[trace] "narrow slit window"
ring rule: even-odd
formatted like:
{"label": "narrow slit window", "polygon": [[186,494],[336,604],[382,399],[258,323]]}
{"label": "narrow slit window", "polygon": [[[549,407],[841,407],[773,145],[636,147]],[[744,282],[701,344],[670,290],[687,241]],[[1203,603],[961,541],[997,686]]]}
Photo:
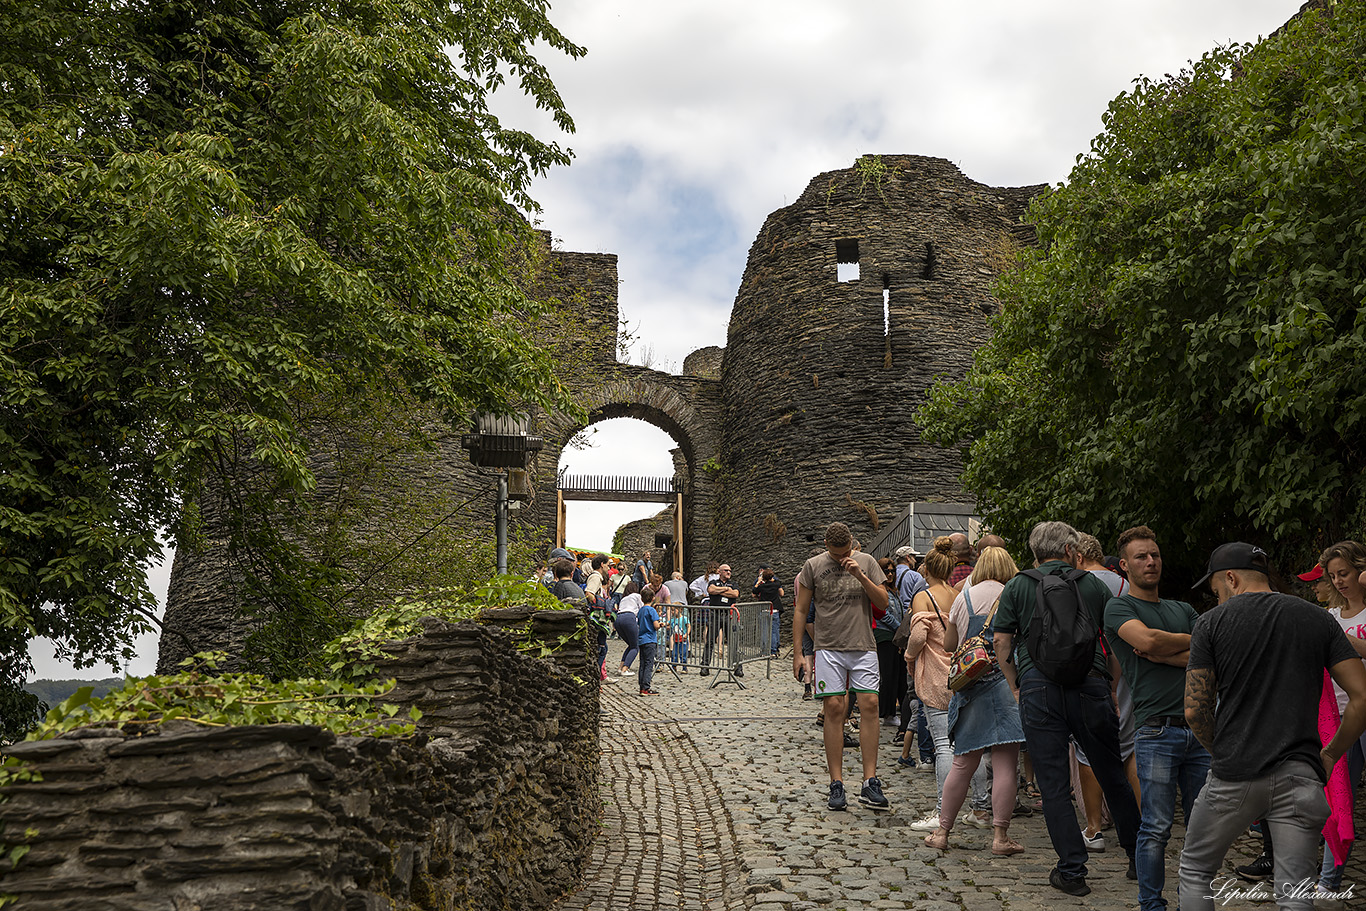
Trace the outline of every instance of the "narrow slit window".
{"label": "narrow slit window", "polygon": [[890,277],[884,274],[883,303],[884,333],[884,347],[883,364],[884,368],[890,368],[892,364],[892,355],[890,325]]}
{"label": "narrow slit window", "polygon": [[924,246],[925,257],[922,278],[929,280],[936,279],[936,251],[933,242],[926,242]]}
{"label": "narrow slit window", "polygon": [[836,240],[837,280],[841,282],[848,282],[857,281],[860,275],[858,239]]}

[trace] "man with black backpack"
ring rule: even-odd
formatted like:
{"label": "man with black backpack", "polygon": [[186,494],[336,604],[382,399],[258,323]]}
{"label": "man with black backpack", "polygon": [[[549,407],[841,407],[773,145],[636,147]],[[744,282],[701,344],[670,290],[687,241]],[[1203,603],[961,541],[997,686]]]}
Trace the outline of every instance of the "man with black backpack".
{"label": "man with black backpack", "polygon": [[1050,885],[1070,895],[1083,896],[1091,891],[1086,882],[1088,855],[1070,798],[1069,736],[1074,738],[1087,755],[1112,812],[1119,842],[1130,858],[1130,878],[1134,878],[1133,860],[1139,822],[1138,808],[1121,760],[1116,710],[1110,698],[1110,673],[1099,641],[1110,590],[1090,573],[1076,569],[1079,533],[1064,522],[1043,522],[1035,526],[1028,541],[1038,568],[1021,572],[1004,587],[993,623],[995,653],[1002,658],[1001,667],[1019,702],[1021,721],[1042,798],[1045,821],[1059,862],[1050,875]]}

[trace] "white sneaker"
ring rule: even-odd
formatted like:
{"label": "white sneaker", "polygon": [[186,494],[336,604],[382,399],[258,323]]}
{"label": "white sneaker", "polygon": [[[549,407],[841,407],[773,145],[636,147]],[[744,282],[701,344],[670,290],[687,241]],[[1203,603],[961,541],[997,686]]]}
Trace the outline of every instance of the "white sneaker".
{"label": "white sneaker", "polygon": [[1093,836],[1088,836],[1083,828],[1082,835],[1084,844],[1088,852],[1104,852],[1106,848],[1104,837],[1102,832],[1098,832]]}
{"label": "white sneaker", "polygon": [[932,832],[940,827],[939,813],[933,813],[923,818],[911,823],[909,828],[919,831],[927,831]]}
{"label": "white sneaker", "polygon": [[964,825],[981,829],[989,829],[993,828],[993,823],[990,816],[984,817],[978,815],[973,810],[968,810],[961,815],[960,822]]}

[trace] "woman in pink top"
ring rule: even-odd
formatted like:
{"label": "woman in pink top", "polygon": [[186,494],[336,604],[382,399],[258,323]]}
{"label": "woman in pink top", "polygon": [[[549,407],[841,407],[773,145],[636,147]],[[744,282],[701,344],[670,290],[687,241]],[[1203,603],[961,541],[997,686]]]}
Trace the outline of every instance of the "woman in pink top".
{"label": "woman in pink top", "polygon": [[[1366,547],[1356,541],[1341,541],[1325,550],[1319,559],[1325,576],[1344,601],[1343,606],[1330,608],[1356,652],[1366,660],[1366,591],[1361,582],[1361,577],[1366,571]],[[1347,789],[1338,788],[1338,805],[1332,806],[1332,814],[1324,830],[1327,837],[1319,882],[1320,888],[1336,893],[1341,887],[1343,868],[1352,850],[1354,803],[1353,788],[1366,764],[1366,735],[1345,754]],[[1345,691],[1333,684],[1339,717],[1346,707],[1347,699]],[[1336,726],[1330,722],[1321,726],[1321,732],[1330,737],[1336,733]],[[1332,848],[1335,842],[1341,856],[1335,857]],[[1331,781],[1329,794],[1332,805],[1333,790]]]}
{"label": "woman in pink top", "polygon": [[921,569],[929,588],[916,594],[912,606],[911,626],[905,651],[908,672],[914,675],[916,695],[921,699],[934,746],[938,799],[933,813],[911,824],[912,829],[931,831],[938,828],[944,783],[953,762],[952,746],[948,734],[948,710],[951,694],[947,685],[951,655],[944,648],[949,611],[957,594],[948,581],[955,564],[952,541],[946,535],[936,539]]}

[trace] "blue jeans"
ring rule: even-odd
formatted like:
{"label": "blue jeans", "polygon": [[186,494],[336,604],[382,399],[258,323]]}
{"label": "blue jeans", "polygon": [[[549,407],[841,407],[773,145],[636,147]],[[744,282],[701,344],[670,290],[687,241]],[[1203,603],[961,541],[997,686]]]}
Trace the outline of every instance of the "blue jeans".
{"label": "blue jeans", "polygon": [[657,642],[643,642],[638,645],[640,662],[638,676],[640,690],[650,690],[653,675]]}
{"label": "blue jeans", "polygon": [[916,734],[921,764],[933,763],[935,759],[934,746],[926,715],[927,710],[922,702],[920,702],[920,709],[917,713],[917,729]]}
{"label": "blue jeans", "polygon": [[1091,675],[1078,685],[1063,688],[1032,667],[1020,677],[1019,706],[1022,726],[1043,803],[1043,811],[1050,839],[1058,858],[1057,868],[1066,879],[1086,876],[1087,852],[1071,799],[1069,737],[1074,737],[1087,755],[1110,808],[1119,843],[1128,855],[1134,856],[1140,814],[1121,759],[1118,736],[1118,719],[1106,679]]}
{"label": "blue jeans", "polygon": [[614,626],[618,635],[627,646],[621,660],[622,665],[629,669],[639,650],[638,645],[639,626],[637,617],[635,613],[624,613],[617,615],[614,621]]}
{"label": "blue jeans", "polygon": [[773,610],[771,624],[771,640],[770,653],[775,655],[779,652],[780,636],[781,614]]}
{"label": "blue jeans", "polygon": [[1286,761],[1263,778],[1247,781],[1224,781],[1211,772],[1191,813],[1180,863],[1180,892],[1183,911],[1215,911],[1218,886],[1229,879],[1220,871],[1228,848],[1258,818],[1271,828],[1274,844],[1274,883],[1280,909],[1313,910],[1313,889],[1306,894],[1296,886],[1307,879],[1312,884],[1320,833],[1330,813],[1324,788],[1314,768],[1303,761]]}
{"label": "blue jeans", "polygon": [[1169,840],[1179,786],[1184,820],[1189,824],[1194,804],[1210,771],[1211,757],[1187,727],[1144,724],[1135,731],[1135,756],[1141,795],[1141,814],[1135,857],[1141,911],[1160,911],[1169,905],[1162,895],[1165,882],[1165,850]]}

